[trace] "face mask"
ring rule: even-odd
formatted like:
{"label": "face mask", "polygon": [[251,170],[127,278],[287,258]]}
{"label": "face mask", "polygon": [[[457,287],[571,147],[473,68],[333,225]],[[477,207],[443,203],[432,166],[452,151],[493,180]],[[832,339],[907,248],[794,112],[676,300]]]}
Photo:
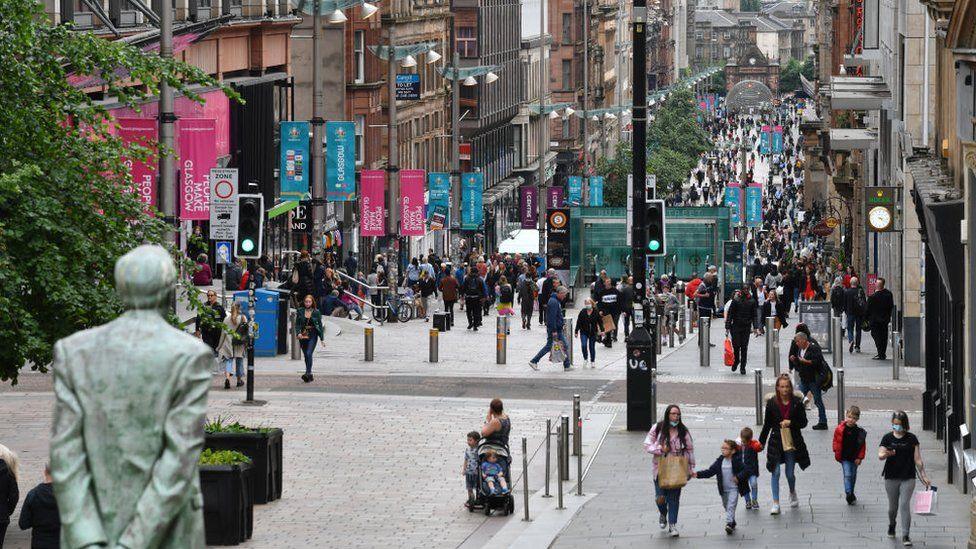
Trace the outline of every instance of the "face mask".
{"label": "face mask", "polygon": [[669,421],[669,422],[672,427],[677,427],[679,424],[679,422],[677,421]]}
{"label": "face mask", "polygon": [[591,310],[592,309],[592,305],[587,305],[584,307],[588,310]]}
{"label": "face mask", "polygon": [[901,432],[903,430],[903,426],[901,425],[892,425],[892,427],[893,431],[897,432]]}

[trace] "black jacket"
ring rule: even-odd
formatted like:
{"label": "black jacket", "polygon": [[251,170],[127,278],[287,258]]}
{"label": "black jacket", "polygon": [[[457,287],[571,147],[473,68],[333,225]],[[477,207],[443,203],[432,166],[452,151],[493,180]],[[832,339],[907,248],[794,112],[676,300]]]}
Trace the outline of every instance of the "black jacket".
{"label": "black jacket", "polygon": [[16,479],[4,460],[0,459],[0,524],[5,524],[9,522],[9,518],[16,506],[19,499],[19,491]]}
{"label": "black jacket", "polygon": [[31,490],[26,497],[22,506],[18,523],[21,530],[32,529],[31,538],[31,549],[56,549],[60,547],[60,521],[58,508],[51,483],[41,483]]}
{"label": "black jacket", "polygon": [[[748,480],[750,476],[758,475],[757,464],[758,461],[754,452],[750,449],[741,449],[731,456],[732,465],[732,473],[738,481],[737,486],[740,495],[744,495],[749,493],[750,489]],[[716,477],[718,490],[721,495],[723,491],[723,482],[722,463],[725,457],[719,456],[710,467],[696,472],[697,478],[705,478]],[[751,453],[752,457],[747,456],[746,453]]]}
{"label": "black jacket", "polygon": [[859,304],[864,299],[864,290],[859,286],[845,289],[844,298],[844,311],[845,313],[854,317],[859,318],[867,312],[861,308]]}
{"label": "black jacket", "polygon": [[886,325],[890,323],[892,312],[894,308],[893,294],[886,288],[874,292],[867,300],[867,316],[870,323],[877,325]]}
{"label": "black jacket", "polygon": [[592,312],[584,308],[580,312],[577,318],[575,329],[575,334],[583,333],[591,338],[595,338],[602,327],[601,316],[599,312],[594,311]]}
{"label": "black jacket", "polygon": [[830,302],[834,316],[841,316],[845,309],[845,288],[842,286],[836,286],[832,288],[830,295]]}
{"label": "black jacket", "polygon": [[[790,360],[790,370],[795,370],[799,373],[800,379],[806,383],[812,382],[816,380],[818,375],[821,375],[826,364],[821,347],[814,341],[810,341],[809,345],[805,354],[805,359],[811,361],[810,365],[802,364],[798,359],[795,363]],[[799,356],[799,349],[794,340],[791,345],[788,357]]]}
{"label": "black jacket", "polygon": [[789,305],[784,301],[777,299],[775,311],[772,309],[773,302],[767,300],[762,306],[760,316],[760,326],[765,326],[765,319],[771,316],[774,316],[779,319],[781,328],[784,328],[789,325],[787,321]]}
{"label": "black jacket", "polygon": [[758,329],[758,309],[757,302],[748,294],[745,298],[733,299],[726,314],[726,329],[732,332],[740,333],[747,332],[754,328]]}
{"label": "black jacket", "polygon": [[801,398],[793,396],[789,418],[783,418],[774,394],[766,403],[763,425],[759,440],[766,450],[767,458],[767,470],[771,473],[783,460],[783,450],[780,423],[783,419],[787,419],[791,421],[790,429],[794,445],[796,463],[804,470],[810,466],[810,457],[801,432],[808,424],[805,408]]}

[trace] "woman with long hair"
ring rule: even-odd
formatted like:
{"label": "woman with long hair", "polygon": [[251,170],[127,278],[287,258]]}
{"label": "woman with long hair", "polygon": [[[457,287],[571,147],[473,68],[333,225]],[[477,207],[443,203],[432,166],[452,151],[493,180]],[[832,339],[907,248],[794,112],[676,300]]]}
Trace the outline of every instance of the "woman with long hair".
{"label": "woman with long hair", "polygon": [[314,380],[312,372],[313,354],[318,340],[324,338],[324,332],[321,313],[315,305],[313,296],[309,294],[305,296],[302,307],[298,308],[296,316],[295,330],[304,356],[306,371],[300,378],[307,384]]}
{"label": "woman with long hair", "polygon": [[241,311],[241,302],[234,301],[231,306],[231,310],[225,318],[224,323],[229,329],[221,332],[220,340],[217,350],[219,358],[225,363],[225,378],[224,389],[230,389],[231,385],[230,380],[233,373],[236,377],[236,387],[244,386],[244,366],[243,361],[246,349],[246,339],[248,335],[248,318]]}
{"label": "woman with long hair", "polygon": [[654,482],[656,503],[660,512],[659,525],[661,529],[667,528],[670,537],[678,537],[679,533],[677,525],[681,487],[661,488],[658,476],[662,461],[674,458],[686,460],[687,468],[685,482],[692,476],[695,466],[693,441],[689,431],[682,421],[681,409],[676,405],[672,404],[667,406],[662,420],[653,426],[644,441],[644,447],[647,452],[653,454],[652,471]]}
{"label": "woman with long hair", "polygon": [[18,459],[15,453],[0,443],[0,547],[3,546],[6,531],[10,521],[10,517],[19,500],[18,477]]}
{"label": "woman with long hair", "polygon": [[795,468],[798,464],[804,471],[810,464],[810,457],[801,432],[808,424],[805,408],[801,399],[795,393],[792,381],[789,375],[785,373],[777,377],[774,395],[767,400],[763,425],[759,440],[761,445],[766,448],[767,458],[767,469],[771,474],[771,489],[773,501],[770,515],[780,514],[779,492],[780,464],[784,465],[785,472],[790,490],[790,507],[797,508],[799,503],[795,489]]}

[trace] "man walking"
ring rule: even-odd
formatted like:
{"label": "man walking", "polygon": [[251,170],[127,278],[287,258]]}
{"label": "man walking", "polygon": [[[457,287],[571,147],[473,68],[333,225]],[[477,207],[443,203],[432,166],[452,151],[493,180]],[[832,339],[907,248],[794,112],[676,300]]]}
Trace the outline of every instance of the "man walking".
{"label": "man walking", "polygon": [[827,430],[827,418],[821,390],[822,372],[825,364],[822,350],[816,342],[810,341],[806,334],[799,331],[794,338],[797,350],[796,354],[789,357],[792,368],[797,370],[800,380],[798,387],[802,394],[812,393],[816,405],[818,409],[819,421],[812,429],[817,430]]}
{"label": "man walking", "polygon": [[539,281],[539,292],[538,297],[539,303],[539,323],[542,324],[546,322],[545,317],[548,302],[552,296],[555,285],[555,281],[556,273],[554,269],[548,269],[545,274],[544,278]]}
{"label": "man walking", "polygon": [[867,307],[865,294],[863,288],[861,288],[857,276],[850,279],[850,288],[845,289],[845,313],[847,337],[849,344],[849,352],[860,351],[861,334],[862,332],[861,324],[862,318],[866,313]]}
{"label": "man walking", "polygon": [[745,376],[750,332],[758,334],[758,308],[756,300],[752,296],[750,286],[745,284],[732,301],[726,314],[726,329],[730,334],[735,358],[732,368],[732,372],[736,371],[737,367],[741,366],[740,374]]}
{"label": "man walking", "polygon": [[619,295],[618,302],[621,313],[624,318],[624,328],[625,338],[629,337],[630,331],[630,326],[633,321],[633,307],[635,296],[635,290],[633,284],[633,279],[629,276],[624,276],[619,286]]}
{"label": "man walking", "polygon": [[482,323],[482,308],[481,301],[486,298],[485,290],[485,286],[476,267],[472,267],[469,273],[465,278],[463,284],[468,325],[467,329],[477,331]]}
{"label": "man walking", "polygon": [[562,303],[568,294],[568,289],[564,286],[560,286],[551,296],[545,307],[546,311],[546,315],[545,322],[547,334],[547,342],[537,354],[530,360],[529,364],[532,369],[538,370],[538,363],[542,357],[549,353],[553,345],[554,340],[561,342],[566,356],[563,362],[564,370],[570,370],[568,354],[568,346],[563,333],[564,321],[564,312],[562,307]]}
{"label": "man walking", "polygon": [[[881,360],[886,360],[888,328],[894,306],[893,295],[885,286],[885,279],[878,277],[877,282],[877,288],[867,301],[867,318],[869,322],[872,337],[876,345],[877,353],[872,359]],[[899,352],[894,348],[895,353]]]}

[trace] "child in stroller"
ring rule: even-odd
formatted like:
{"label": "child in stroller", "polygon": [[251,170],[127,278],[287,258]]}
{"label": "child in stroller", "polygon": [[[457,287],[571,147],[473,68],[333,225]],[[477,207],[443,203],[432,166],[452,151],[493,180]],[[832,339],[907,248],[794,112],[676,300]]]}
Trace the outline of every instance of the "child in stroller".
{"label": "child in stroller", "polygon": [[481,478],[478,487],[477,498],[467,506],[470,512],[480,508],[484,509],[485,515],[490,515],[493,510],[501,510],[504,516],[514,512],[514,499],[508,488],[511,484],[510,469],[510,453],[507,447],[497,442],[483,439],[478,446],[478,457],[479,461],[478,470]]}

